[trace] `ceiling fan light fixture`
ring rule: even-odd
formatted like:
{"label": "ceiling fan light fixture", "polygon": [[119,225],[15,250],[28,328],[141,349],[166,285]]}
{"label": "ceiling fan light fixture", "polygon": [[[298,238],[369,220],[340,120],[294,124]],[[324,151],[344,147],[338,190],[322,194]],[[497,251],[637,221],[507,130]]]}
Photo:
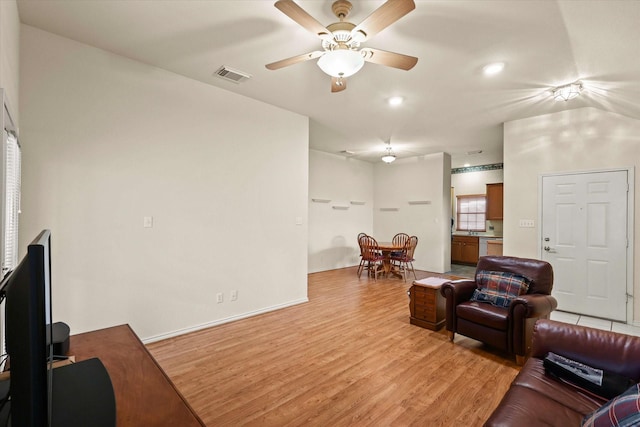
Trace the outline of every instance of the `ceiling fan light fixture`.
{"label": "ceiling fan light fixture", "polygon": [[390,146],[386,148],[387,152],[381,157],[381,160],[386,163],[391,163],[396,160],[396,158],[395,154],[392,153],[391,148]]}
{"label": "ceiling fan light fixture", "polygon": [[568,84],[553,89],[553,96],[556,101],[567,101],[576,97],[579,96],[583,88],[582,83],[580,82],[576,82]]}
{"label": "ceiling fan light fixture", "polygon": [[366,40],[367,36],[365,32],[361,30],[357,30],[357,31],[351,33],[351,39],[359,43],[360,43]]}
{"label": "ceiling fan light fixture", "polygon": [[324,55],[320,57],[317,63],[321,70],[327,74],[334,77],[348,77],[354,74],[360,70],[364,64],[364,58],[358,51],[346,49],[335,50],[327,51]]}
{"label": "ceiling fan light fixture", "polygon": [[381,160],[386,163],[392,163],[394,160],[395,162],[396,157],[394,154],[390,153],[383,155],[381,159]]}

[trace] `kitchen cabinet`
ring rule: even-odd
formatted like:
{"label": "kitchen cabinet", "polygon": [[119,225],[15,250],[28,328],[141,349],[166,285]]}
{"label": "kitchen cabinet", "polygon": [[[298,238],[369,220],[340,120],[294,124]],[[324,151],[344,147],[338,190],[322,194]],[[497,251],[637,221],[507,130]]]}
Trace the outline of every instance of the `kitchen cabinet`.
{"label": "kitchen cabinet", "polygon": [[495,240],[490,240],[486,243],[488,243],[487,254],[490,255],[495,255],[502,256],[503,254],[503,243],[501,239],[497,239]]}
{"label": "kitchen cabinet", "polygon": [[498,237],[488,236],[479,236],[479,257],[480,257],[488,255],[488,243],[497,239],[499,239]]}
{"label": "kitchen cabinet", "polygon": [[486,184],[486,199],[487,203],[486,214],[486,220],[503,220],[503,183],[497,183],[495,184]]}
{"label": "kitchen cabinet", "polygon": [[479,241],[477,236],[462,236],[454,235],[452,240],[451,249],[451,262],[453,263],[468,264],[473,265],[477,264],[479,253]]}

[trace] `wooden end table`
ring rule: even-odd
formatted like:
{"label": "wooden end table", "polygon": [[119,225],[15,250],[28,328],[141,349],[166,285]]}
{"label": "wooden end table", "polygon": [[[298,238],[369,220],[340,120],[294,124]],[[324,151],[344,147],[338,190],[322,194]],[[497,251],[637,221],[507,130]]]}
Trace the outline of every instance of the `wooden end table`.
{"label": "wooden end table", "polygon": [[[424,283],[418,283],[418,281],[414,281],[409,291],[410,303],[410,323],[425,328],[436,331],[442,328],[445,322],[445,299],[440,293],[440,288],[442,284],[436,282],[443,281],[448,281],[451,279],[443,279],[437,280],[433,280],[434,284]],[[437,278],[427,278],[431,280]]]}

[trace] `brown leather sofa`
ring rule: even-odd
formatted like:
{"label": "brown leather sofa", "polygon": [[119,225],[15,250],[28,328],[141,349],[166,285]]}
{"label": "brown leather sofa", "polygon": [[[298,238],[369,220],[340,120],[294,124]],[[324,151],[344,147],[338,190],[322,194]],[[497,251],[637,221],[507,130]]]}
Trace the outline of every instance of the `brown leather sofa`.
{"label": "brown leather sofa", "polygon": [[476,280],[480,271],[493,271],[513,273],[524,276],[531,280],[527,293],[514,299],[508,308],[497,307],[488,303],[469,301],[478,285],[475,280],[461,280],[445,283],[441,288],[441,293],[446,299],[446,329],[452,342],[456,333],[481,341],[496,348],[516,355],[517,364],[522,365],[530,351],[533,326],[536,320],[549,317],[550,313],[557,307],[557,301],[550,295],[553,285],[553,270],[551,264],[540,260],[503,256],[485,256],[480,258],[476,268]]}
{"label": "brown leather sofa", "polygon": [[562,382],[547,375],[543,366],[543,359],[549,351],[576,361],[630,378],[636,382],[640,381],[640,338],[622,334],[548,320],[540,320],[534,325],[533,344],[531,356],[524,365],[500,403],[484,425],[488,427],[509,426],[580,426],[584,416],[592,412],[605,403],[607,399],[598,399],[583,392],[574,386]]}

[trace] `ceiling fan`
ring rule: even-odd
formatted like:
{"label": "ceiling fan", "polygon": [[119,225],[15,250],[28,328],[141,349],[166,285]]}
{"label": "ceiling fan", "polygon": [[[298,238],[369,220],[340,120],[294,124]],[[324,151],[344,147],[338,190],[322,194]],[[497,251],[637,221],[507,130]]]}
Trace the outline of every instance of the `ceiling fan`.
{"label": "ceiling fan", "polygon": [[339,92],[346,89],[346,78],[354,74],[361,69],[365,61],[409,71],[419,61],[416,57],[370,48],[360,48],[360,44],[395,22],[415,8],[414,0],[388,0],[358,25],[345,21],[352,7],[351,1],[345,0],[338,0],[333,3],[332,11],[340,21],[325,27],[305,11],[292,0],[278,0],[275,5],[279,10],[303,27],[314,34],[322,40],[322,49],[274,62],[266,65],[266,69],[275,70],[301,62],[318,58],[318,66],[327,74],[331,75],[331,92]]}
{"label": "ceiling fan", "polygon": [[349,158],[353,158],[366,161],[374,162],[381,161],[385,163],[391,163],[400,158],[413,157],[425,154],[415,143],[397,143],[391,144],[391,137],[381,141],[383,145],[378,142],[367,144],[367,148],[361,150],[353,149],[344,149],[335,153]]}

